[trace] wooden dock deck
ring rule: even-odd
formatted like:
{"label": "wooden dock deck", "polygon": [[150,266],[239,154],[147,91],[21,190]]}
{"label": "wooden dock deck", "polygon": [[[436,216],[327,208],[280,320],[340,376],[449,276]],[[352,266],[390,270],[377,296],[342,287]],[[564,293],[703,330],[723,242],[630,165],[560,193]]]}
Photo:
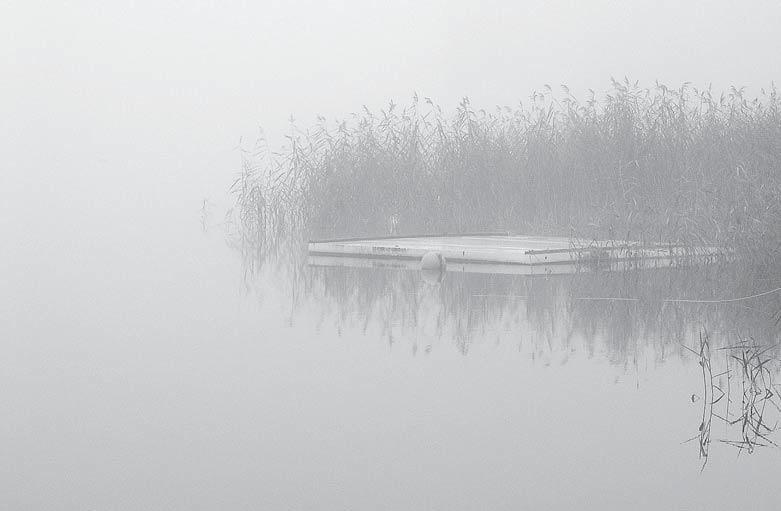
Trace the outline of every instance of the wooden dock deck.
{"label": "wooden dock deck", "polygon": [[535,274],[572,273],[581,269],[626,269],[636,267],[669,267],[687,263],[708,261],[718,256],[718,250],[710,247],[687,247],[665,244],[646,244],[611,241],[592,241],[554,237],[529,236],[493,233],[489,234],[440,235],[323,240],[309,242],[309,263],[318,266],[339,266],[414,269],[420,269],[422,258],[428,253],[440,254],[446,262],[444,270],[453,271],[488,273]]}

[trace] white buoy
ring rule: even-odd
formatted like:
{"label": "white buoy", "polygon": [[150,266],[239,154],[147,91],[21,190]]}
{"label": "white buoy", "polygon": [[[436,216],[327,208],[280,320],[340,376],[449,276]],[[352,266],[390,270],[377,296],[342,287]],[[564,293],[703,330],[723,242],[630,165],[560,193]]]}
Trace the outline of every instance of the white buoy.
{"label": "white buoy", "polygon": [[423,269],[421,272],[422,280],[428,284],[436,286],[440,284],[444,278],[445,272],[440,270],[427,270]]}
{"label": "white buoy", "polygon": [[421,269],[428,271],[434,270],[435,271],[444,271],[446,264],[445,258],[443,257],[441,253],[432,251],[425,254],[421,260]]}

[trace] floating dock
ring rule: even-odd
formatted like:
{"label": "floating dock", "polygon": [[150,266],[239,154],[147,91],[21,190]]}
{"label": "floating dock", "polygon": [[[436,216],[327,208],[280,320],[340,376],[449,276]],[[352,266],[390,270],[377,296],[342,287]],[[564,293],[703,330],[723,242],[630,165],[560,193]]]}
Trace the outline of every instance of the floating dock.
{"label": "floating dock", "polygon": [[420,270],[424,256],[434,254],[445,262],[440,270],[475,273],[497,273],[535,275],[565,274],[580,271],[607,270],[625,270],[635,268],[665,268],[716,260],[721,255],[715,247],[686,247],[678,245],[629,243],[609,240],[599,241],[553,237],[528,236],[503,233],[440,235],[338,239],[308,242],[309,264],[315,266],[332,266]]}

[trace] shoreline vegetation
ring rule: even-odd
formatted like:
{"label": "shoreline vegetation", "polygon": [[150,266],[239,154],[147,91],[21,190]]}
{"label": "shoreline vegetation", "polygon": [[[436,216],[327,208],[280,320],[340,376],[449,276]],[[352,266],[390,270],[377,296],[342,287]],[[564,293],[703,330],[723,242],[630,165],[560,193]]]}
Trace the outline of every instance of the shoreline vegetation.
{"label": "shoreline vegetation", "polygon": [[[307,130],[292,126],[286,147],[273,152],[262,139],[252,150],[242,150],[242,170],[233,185],[238,241],[250,274],[271,261],[270,273],[289,284],[291,313],[311,300],[321,306],[320,322],[332,321],[336,330],[373,328],[391,346],[406,338],[412,355],[430,352],[439,339],[451,340],[465,356],[478,342],[513,342],[535,362],[565,364],[575,352],[590,357],[600,353],[613,364],[628,368],[677,356],[685,361],[694,355],[702,373],[702,389],[690,394],[692,402],[702,400],[702,417],[695,437],[704,468],[714,441],[751,453],[757,447],[772,445],[778,402],[769,391],[777,378],[781,308],[781,103],[774,85],[755,99],[735,87],[719,95],[684,84],[675,90],[660,84],[644,89],[636,83],[613,81],[609,92],[579,103],[564,86],[560,97],[549,88],[518,107],[479,111],[466,98],[449,114],[429,100],[415,96],[404,108],[393,103],[376,113],[367,109],[335,124],[321,118]],[[531,279],[517,276],[457,273],[428,286],[417,272],[331,267],[305,268],[304,243],[307,239],[488,231],[589,239],[718,247],[731,256],[708,264],[644,271],[582,273]],[[722,370],[711,370],[711,352]],[[724,421],[724,434],[710,427]],[[689,346],[699,336],[699,350]]]}
{"label": "shoreline vegetation", "polygon": [[559,96],[549,87],[518,106],[479,110],[465,98],[450,115],[427,98],[413,97],[405,107],[391,103],[377,113],[367,109],[335,124],[320,118],[307,130],[292,126],[285,147],[273,152],[261,139],[253,150],[242,150],[242,171],[232,186],[242,241],[259,253],[273,252],[283,244],[309,238],[499,231],[593,239],[608,239],[718,246],[735,254],[753,270],[776,275],[781,260],[781,102],[774,84],[754,99],[735,86],[719,94],[685,84],[675,89],[659,84],[647,89],[632,81],[613,82],[607,93],[579,102],[565,86]]}

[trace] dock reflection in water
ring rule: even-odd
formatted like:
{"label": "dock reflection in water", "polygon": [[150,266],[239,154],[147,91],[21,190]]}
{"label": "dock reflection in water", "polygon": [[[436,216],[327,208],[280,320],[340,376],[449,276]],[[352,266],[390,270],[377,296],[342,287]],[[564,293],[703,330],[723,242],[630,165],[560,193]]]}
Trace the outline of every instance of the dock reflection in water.
{"label": "dock reflection in water", "polygon": [[[683,353],[682,345],[692,342],[703,327],[723,338],[752,336],[770,343],[778,334],[777,311],[781,309],[781,292],[757,297],[753,278],[745,279],[739,268],[726,265],[648,270],[580,272],[563,275],[517,275],[447,272],[440,281],[427,276],[422,272],[395,268],[393,260],[384,266],[368,268],[311,265],[302,273],[300,285],[314,302],[332,307],[344,327],[357,318],[364,323],[380,325],[385,336],[405,337],[425,335],[433,339],[450,337],[459,341],[459,347],[466,353],[470,344],[485,339],[485,332],[504,332],[509,339],[519,332],[534,332],[547,343],[580,340],[593,348],[599,343],[616,362],[639,347],[653,347],[661,360],[670,352]],[[748,299],[731,301],[736,296]]]}
{"label": "dock reflection in water", "polygon": [[[356,329],[378,335],[391,345],[406,345],[413,355],[451,344],[465,355],[477,343],[510,343],[538,364],[565,364],[572,355],[607,359],[610,363],[630,370],[647,357],[658,365],[672,358],[698,366],[689,368],[693,375],[702,370],[704,388],[680,388],[679,398],[688,396],[704,409],[702,423],[696,426],[700,457],[707,462],[714,419],[729,427],[716,440],[748,453],[760,446],[776,446],[772,438],[779,409],[775,377],[779,371],[778,356],[780,293],[772,291],[773,282],[744,272],[738,266],[725,264],[647,270],[613,271],[577,271],[567,274],[520,275],[449,271],[435,278],[411,269],[406,262],[378,260],[366,265],[343,265],[339,258],[329,261],[310,259],[299,283],[310,303],[331,319],[338,330]],[[711,372],[711,351],[719,353],[719,371]],[[757,282],[770,292],[757,292]]]}

